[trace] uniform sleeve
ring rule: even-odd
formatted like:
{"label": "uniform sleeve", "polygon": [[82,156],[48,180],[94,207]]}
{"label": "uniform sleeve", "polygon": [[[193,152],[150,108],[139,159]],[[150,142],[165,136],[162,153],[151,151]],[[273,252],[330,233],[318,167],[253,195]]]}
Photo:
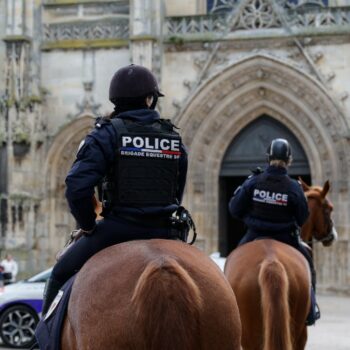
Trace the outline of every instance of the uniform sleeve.
{"label": "uniform sleeve", "polygon": [[249,192],[249,188],[247,180],[244,184],[236,189],[229,203],[229,211],[232,217],[239,219],[243,219],[248,212],[250,207],[251,200]]}
{"label": "uniform sleeve", "polygon": [[94,206],[92,198],[94,194],[94,188],[102,179],[105,175],[112,150],[108,148],[111,144],[108,132],[102,130],[100,131],[95,130],[87,136],[83,145],[77,154],[76,159],[66,178],[66,197],[72,214],[80,226],[84,230],[91,230],[95,225],[96,213],[95,215]]}
{"label": "uniform sleeve", "polygon": [[295,188],[294,192],[295,196],[294,203],[294,211],[295,219],[299,227],[301,227],[306,221],[309,215],[309,212],[307,200],[305,195],[299,183],[295,183]]}
{"label": "uniform sleeve", "polygon": [[185,186],[186,182],[188,163],[188,157],[186,148],[182,143],[181,148],[181,155],[179,163],[179,171],[178,186],[177,197],[180,204],[182,201]]}

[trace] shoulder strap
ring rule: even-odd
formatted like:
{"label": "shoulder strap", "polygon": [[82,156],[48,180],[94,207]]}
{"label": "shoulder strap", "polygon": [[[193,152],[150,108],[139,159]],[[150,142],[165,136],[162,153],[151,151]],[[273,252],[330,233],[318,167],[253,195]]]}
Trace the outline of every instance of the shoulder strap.
{"label": "shoulder strap", "polygon": [[125,125],[123,120],[119,118],[114,118],[112,119],[111,120],[112,126],[114,127],[114,131],[115,129],[117,136],[119,133],[123,133],[128,131]]}

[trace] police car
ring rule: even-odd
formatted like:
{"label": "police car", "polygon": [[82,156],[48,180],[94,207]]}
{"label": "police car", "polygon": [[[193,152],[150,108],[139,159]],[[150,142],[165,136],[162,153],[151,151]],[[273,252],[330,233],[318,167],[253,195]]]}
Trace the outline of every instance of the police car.
{"label": "police car", "polygon": [[0,288],[0,337],[5,346],[16,348],[27,348],[31,347],[35,340],[34,331],[39,320],[41,313],[43,301],[43,294],[46,281],[49,277],[52,269],[48,269],[26,280],[21,281]]}

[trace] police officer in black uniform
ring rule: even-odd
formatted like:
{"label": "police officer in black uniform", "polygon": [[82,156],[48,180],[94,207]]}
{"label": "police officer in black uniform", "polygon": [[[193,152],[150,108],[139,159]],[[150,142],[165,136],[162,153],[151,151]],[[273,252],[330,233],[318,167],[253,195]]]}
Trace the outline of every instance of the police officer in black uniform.
{"label": "police officer in black uniform", "polygon": [[[66,178],[66,195],[71,211],[79,226],[78,239],[63,255],[54,266],[51,277],[46,286],[44,295],[43,316],[47,312],[58,291],[67,280],[78,271],[89,258],[99,251],[111,245],[131,240],[157,238],[186,240],[186,230],[179,228],[173,229],[169,219],[180,207],[186,180],[187,166],[187,153],[173,124],[168,120],[161,119],[155,108],[159,97],[164,96],[159,90],[157,82],[153,74],[143,66],[131,65],[118,70],[113,77],[110,85],[109,98],[116,108],[110,117],[97,119],[94,130],[86,137],[77,154],[76,159]],[[96,216],[93,202],[94,188],[102,182],[103,220],[95,222]]]}
{"label": "police officer in black uniform", "polygon": [[239,243],[241,245],[249,242],[261,237],[268,237],[290,245],[297,249],[306,258],[309,263],[312,277],[312,307],[307,322],[308,325],[314,324],[319,317],[319,311],[315,301],[314,289],[315,291],[316,275],[312,259],[306,248],[300,244],[300,227],[304,224],[307,219],[309,214],[307,201],[302,188],[298,181],[291,179],[287,173],[287,168],[291,164],[292,158],[291,148],[287,140],[279,138],[273,140],[268,149],[267,154],[269,165],[265,171],[257,171],[246,180],[243,185],[237,188],[229,203],[229,210],[231,215],[235,218],[242,219],[248,228],[245,235]]}

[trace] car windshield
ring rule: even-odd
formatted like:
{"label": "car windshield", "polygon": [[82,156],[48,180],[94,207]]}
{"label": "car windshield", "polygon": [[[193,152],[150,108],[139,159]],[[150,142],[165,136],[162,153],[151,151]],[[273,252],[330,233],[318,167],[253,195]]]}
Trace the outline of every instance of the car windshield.
{"label": "car windshield", "polygon": [[26,282],[37,283],[42,282],[46,282],[49,277],[50,277],[52,270],[52,268],[49,269],[44,271],[26,280]]}

